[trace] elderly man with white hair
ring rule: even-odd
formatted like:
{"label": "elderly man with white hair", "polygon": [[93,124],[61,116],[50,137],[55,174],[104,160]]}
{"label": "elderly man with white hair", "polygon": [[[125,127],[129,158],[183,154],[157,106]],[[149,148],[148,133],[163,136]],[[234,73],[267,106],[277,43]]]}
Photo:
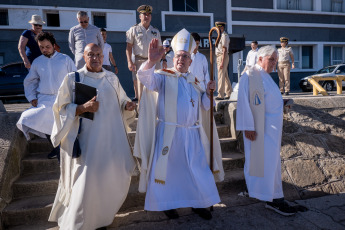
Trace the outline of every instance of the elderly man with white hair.
{"label": "elderly man with white hair", "polygon": [[104,46],[104,42],[99,27],[89,24],[89,18],[87,12],[83,11],[79,11],[77,14],[77,19],[80,24],[75,26],[70,29],[68,40],[69,44],[70,51],[75,55],[75,64],[78,70],[85,66],[85,61],[83,57],[85,48],[87,44],[93,43],[101,47],[103,51]]}
{"label": "elderly man with white hair", "polygon": [[283,120],[283,100],[278,87],[270,75],[274,68],[277,62],[277,50],[272,46],[265,46],[259,49],[257,56],[258,57],[257,64],[249,68],[242,76],[239,85],[236,128],[244,132],[244,138],[245,160],[244,172],[249,196],[266,202],[266,208],[273,210],[282,215],[287,216],[295,214],[296,210],[285,201],[282,187],[281,172],[281,160],[280,156],[282,132]]}
{"label": "elderly man with white hair", "polygon": [[[160,47],[157,39],[152,40],[149,47],[148,61],[142,64],[138,72],[138,78],[145,86],[140,107],[134,155],[142,159],[141,174],[139,188],[140,193],[146,191],[145,210],[154,211],[163,211],[171,219],[178,218],[177,208],[191,207],[194,212],[204,219],[211,219],[212,215],[206,208],[221,201],[215,183],[215,179],[220,181],[224,179],[224,174],[221,157],[221,151],[218,137],[215,132],[214,145],[214,167],[212,172],[209,166],[209,141],[203,127],[203,114],[210,109],[210,89],[215,89],[215,81],[210,81],[205,92],[197,78],[187,70],[192,62],[191,55],[195,47],[195,41],[188,31],[183,29],[172,39],[172,47],[175,53],[173,68],[160,70],[154,73],[155,64],[162,57],[164,50]],[[155,103],[155,97],[150,94],[158,92],[158,98]]]}

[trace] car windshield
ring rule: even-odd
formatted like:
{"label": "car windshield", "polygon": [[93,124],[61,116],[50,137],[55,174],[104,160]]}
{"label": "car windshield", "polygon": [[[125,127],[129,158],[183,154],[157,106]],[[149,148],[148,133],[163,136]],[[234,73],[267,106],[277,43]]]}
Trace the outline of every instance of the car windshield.
{"label": "car windshield", "polygon": [[320,70],[316,72],[316,74],[329,73],[333,72],[336,67],[337,66],[329,66],[331,67],[326,67],[322,69],[320,69]]}

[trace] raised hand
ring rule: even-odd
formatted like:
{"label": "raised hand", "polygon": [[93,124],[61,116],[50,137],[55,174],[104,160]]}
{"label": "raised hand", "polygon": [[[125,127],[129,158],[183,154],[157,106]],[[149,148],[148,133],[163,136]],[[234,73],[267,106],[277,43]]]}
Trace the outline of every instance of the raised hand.
{"label": "raised hand", "polygon": [[148,63],[152,63],[154,64],[161,60],[161,59],[164,54],[164,49],[161,47],[159,45],[158,39],[152,39],[149,45],[148,56]]}

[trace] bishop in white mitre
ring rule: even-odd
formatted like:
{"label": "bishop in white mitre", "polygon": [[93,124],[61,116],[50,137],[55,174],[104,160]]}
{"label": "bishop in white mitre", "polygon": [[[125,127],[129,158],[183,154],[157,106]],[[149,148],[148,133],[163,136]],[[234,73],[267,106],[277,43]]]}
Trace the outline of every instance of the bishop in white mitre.
{"label": "bishop in white mitre", "polygon": [[[92,43],[87,45],[84,52],[85,66],[78,70],[81,83],[97,88],[97,96],[82,105],[73,104],[75,79],[75,73],[68,73],[61,86],[56,100],[53,106],[54,118],[54,124],[51,138],[55,147],[61,143],[61,171],[58,189],[49,219],[49,221],[58,222],[59,228],[65,230],[94,230],[111,224],[116,214],[125,200],[130,186],[131,176],[135,166],[126,130],[128,130],[128,123],[135,118],[135,103],[131,102],[122,88],[118,78],[115,74],[102,68],[103,56],[103,50],[97,45]],[[73,147],[78,134],[81,151],[81,156],[77,158],[72,158]],[[93,120],[79,117],[85,112],[94,112]],[[78,133],[81,124],[80,134]]]}
{"label": "bishop in white mitre", "polygon": [[247,69],[240,79],[238,95],[236,122],[236,130],[243,131],[244,139],[245,160],[244,173],[249,196],[267,202],[265,207],[286,216],[295,214],[296,210],[285,201],[282,187],[281,170],[281,160],[280,155],[282,134],[283,118],[283,100],[278,87],[270,75],[277,62],[277,50],[271,46],[265,46],[260,48],[257,55],[258,59],[257,64]]}
{"label": "bishop in white mitre", "polygon": [[164,51],[159,49],[157,40],[153,39],[150,44],[148,61],[143,64],[138,72],[138,78],[145,87],[140,106],[134,155],[142,159],[139,192],[146,192],[145,210],[154,211],[163,211],[170,218],[179,218],[176,208],[192,207],[194,212],[205,219],[211,219],[212,215],[206,208],[221,201],[216,187],[215,180],[222,181],[224,177],[219,140],[214,127],[214,162],[213,173],[210,169],[210,151],[209,140],[203,128],[203,114],[210,109],[210,97],[209,92],[210,88],[215,88],[215,82],[209,81],[206,91],[201,87],[197,78],[188,71],[191,61],[191,54],[195,47],[195,41],[188,31],[183,29],[172,39],[172,47],[175,54],[173,68],[154,72],[155,68],[154,64],[160,59]]}

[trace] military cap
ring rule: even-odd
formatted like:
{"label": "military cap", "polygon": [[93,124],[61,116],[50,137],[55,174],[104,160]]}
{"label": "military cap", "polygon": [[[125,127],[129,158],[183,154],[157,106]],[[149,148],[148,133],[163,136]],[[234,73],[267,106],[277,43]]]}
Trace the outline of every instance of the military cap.
{"label": "military cap", "polygon": [[280,40],[280,42],[288,42],[290,40],[286,37],[281,37]]}
{"label": "military cap", "polygon": [[225,27],[226,23],[227,22],[223,22],[217,21],[216,23],[215,21],[215,25],[216,27],[223,26]]}
{"label": "military cap", "polygon": [[137,12],[139,12],[139,14],[144,13],[149,13],[151,14],[153,9],[152,6],[148,5],[142,5],[137,8]]}

